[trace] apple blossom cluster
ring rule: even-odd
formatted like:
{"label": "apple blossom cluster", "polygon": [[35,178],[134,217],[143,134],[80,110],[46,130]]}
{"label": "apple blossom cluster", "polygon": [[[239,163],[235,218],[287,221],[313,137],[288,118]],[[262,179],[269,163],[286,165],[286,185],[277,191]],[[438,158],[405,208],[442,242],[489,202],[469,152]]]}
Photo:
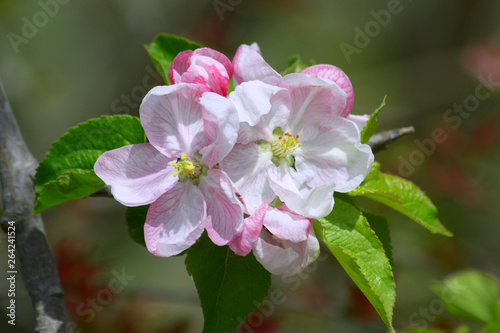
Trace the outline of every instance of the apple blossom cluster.
{"label": "apple blossom cluster", "polygon": [[[235,254],[244,256],[252,251],[259,262],[272,274],[294,275],[318,257],[319,244],[312,227],[312,219],[322,218],[331,212],[334,204],[333,192],[350,192],[361,183],[369,172],[374,160],[370,146],[360,143],[360,130],[369,117],[350,115],[354,100],[353,89],[348,77],[337,67],[330,65],[314,65],[297,73],[281,76],[264,61],[257,44],[240,46],[232,62],[223,54],[207,48],[181,52],[172,62],[169,73],[171,85],[154,87],[145,97],[140,107],[140,118],[149,143],[132,145],[105,152],[95,164],[95,172],[110,188],[116,200],[127,206],[150,205],[144,227],[145,241],[149,251],[158,256],[173,256],[191,247],[206,230],[212,242],[219,246],[229,245]],[[231,77],[236,88],[228,95]]]}

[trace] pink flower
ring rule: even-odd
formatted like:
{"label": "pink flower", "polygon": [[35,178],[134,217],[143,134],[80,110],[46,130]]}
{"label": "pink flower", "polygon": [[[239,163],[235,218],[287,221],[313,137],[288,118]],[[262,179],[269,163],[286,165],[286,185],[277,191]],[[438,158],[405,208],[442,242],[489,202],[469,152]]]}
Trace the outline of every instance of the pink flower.
{"label": "pink flower", "polygon": [[312,223],[311,219],[306,218],[291,211],[284,205],[279,208],[268,207],[267,204],[263,204],[253,215],[246,219],[243,228],[233,242],[229,245],[237,255],[246,255],[252,250],[257,260],[270,272],[277,275],[290,276],[299,272],[304,268],[315,260],[319,254],[319,244],[312,228]]}
{"label": "pink flower", "polygon": [[[275,85],[281,80],[281,75],[265,62],[262,56],[259,48],[257,44],[253,43],[252,45],[241,45],[238,49],[233,60],[235,85],[254,80],[258,80],[271,85]],[[345,118],[350,114],[354,101],[354,94],[352,85],[346,74],[339,68],[335,66],[327,64],[321,64],[308,67],[301,71],[300,73],[322,78],[330,80],[334,82],[346,93],[346,104],[340,115]]]}
{"label": "pink flower", "polygon": [[180,253],[195,243],[205,229],[214,243],[218,245],[226,245],[237,235],[242,226],[244,208],[234,191],[233,183],[223,171],[214,167],[232,148],[237,138],[238,116],[229,109],[218,108],[214,114],[203,105],[210,105],[213,97],[220,95],[205,91],[197,85],[181,83],[170,86],[155,87],[145,97],[140,108],[140,118],[150,143],[127,146],[106,152],[97,161],[94,168],[97,175],[109,185],[116,200],[127,206],[151,205],[148,211],[145,226],[145,239],[148,250],[157,256],[170,256]]}
{"label": "pink flower", "polygon": [[330,80],[298,73],[285,76],[273,85],[258,81],[243,82],[225,99],[219,99],[219,103],[209,106],[215,108],[232,108],[239,114],[240,124],[238,142],[220,164],[223,169],[235,184],[242,196],[249,213],[253,213],[262,202],[272,202],[277,195],[292,211],[309,218],[321,218],[329,214],[333,207],[333,191],[349,192],[358,186],[368,174],[374,159],[370,147],[360,143],[360,131],[354,122],[341,116],[346,104],[346,93]]}
{"label": "pink flower", "polygon": [[228,58],[223,54],[212,49],[206,48],[201,48],[194,51],[188,50],[182,52],[177,55],[172,62],[169,71],[169,77],[172,84],[181,83],[193,83],[198,85],[207,91],[213,92],[225,96],[227,95],[229,82],[233,74],[233,66]]}

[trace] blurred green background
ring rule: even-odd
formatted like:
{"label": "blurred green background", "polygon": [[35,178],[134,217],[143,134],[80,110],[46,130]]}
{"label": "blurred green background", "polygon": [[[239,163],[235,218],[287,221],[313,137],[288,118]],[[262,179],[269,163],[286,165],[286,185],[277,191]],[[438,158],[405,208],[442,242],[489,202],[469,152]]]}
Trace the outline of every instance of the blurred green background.
{"label": "blurred green background", "polygon": [[[452,238],[433,235],[401,215],[381,206],[372,206],[390,217],[395,260],[397,296],[394,318],[395,328],[402,329],[423,323],[435,327],[455,327],[459,322],[435,305],[436,296],[430,291],[429,282],[466,268],[479,268],[500,277],[500,99],[500,2],[493,0],[394,1],[270,0],[221,0],[211,1],[123,0],[51,1],[1,0],[0,8],[0,76],[27,144],[37,159],[42,159],[52,143],[72,126],[100,115],[121,113],[138,114],[138,104],[146,91],[159,82],[143,46],[161,32],[181,35],[223,52],[231,58],[239,44],[257,42],[266,60],[278,71],[285,69],[289,57],[298,53],[303,59],[340,66],[352,80],[355,93],[354,114],[371,113],[388,93],[387,106],[379,117],[381,130],[411,125],[415,126],[416,134],[394,143],[389,150],[376,155],[384,170],[396,174],[401,173],[417,183],[438,206],[442,223],[456,235]],[[67,203],[43,213],[49,239],[58,263],[72,319],[82,332],[177,332],[200,332],[203,320],[194,285],[185,271],[182,257],[165,259],[152,256],[145,249],[129,240],[124,219],[125,207],[110,199],[89,198]],[[274,279],[273,288],[285,292],[286,302],[264,313],[266,318],[262,325],[253,325],[252,332],[386,332],[385,327],[374,311],[335,261],[325,256],[323,260],[293,280]],[[7,297],[5,278],[0,280],[1,332],[31,332],[33,311],[18,275],[16,327],[8,325],[4,314]],[[88,308],[90,303],[118,272],[124,271],[132,280],[107,303]],[[6,236],[2,232],[0,239],[0,270],[6,271]],[[447,134],[443,143],[432,142],[432,133],[438,127]],[[490,91],[481,85],[479,77],[499,84]],[[490,95],[484,100],[474,99],[477,90]],[[408,161],[411,170],[402,169],[402,161]]]}

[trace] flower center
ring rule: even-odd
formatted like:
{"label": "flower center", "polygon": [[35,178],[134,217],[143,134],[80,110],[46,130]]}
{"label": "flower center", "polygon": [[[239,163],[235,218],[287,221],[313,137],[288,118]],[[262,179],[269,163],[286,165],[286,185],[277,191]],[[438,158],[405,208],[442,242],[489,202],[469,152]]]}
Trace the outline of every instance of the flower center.
{"label": "flower center", "polygon": [[287,132],[283,136],[279,136],[271,145],[271,150],[274,156],[278,158],[283,158],[291,154],[297,150],[302,144],[298,142],[299,135],[293,135]]}
{"label": "flower center", "polygon": [[206,175],[208,170],[208,166],[202,166],[200,163],[197,155],[192,161],[187,156],[187,154],[184,154],[176,161],[171,162],[171,164],[177,171],[173,173],[174,178],[175,177],[179,176],[179,181],[185,182],[189,179],[194,181],[199,182],[199,175]]}

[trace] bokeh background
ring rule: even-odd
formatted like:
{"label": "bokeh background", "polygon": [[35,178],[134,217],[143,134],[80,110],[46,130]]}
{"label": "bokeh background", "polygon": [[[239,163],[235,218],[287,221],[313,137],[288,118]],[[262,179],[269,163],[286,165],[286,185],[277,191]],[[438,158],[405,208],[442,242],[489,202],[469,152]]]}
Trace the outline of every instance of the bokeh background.
{"label": "bokeh background", "polygon": [[[297,53],[303,59],[340,66],[351,79],[355,92],[354,114],[371,113],[388,94],[387,105],[379,117],[381,130],[414,125],[417,133],[393,144],[388,151],[376,154],[384,171],[404,175],[418,184],[438,206],[442,223],[455,234],[453,238],[433,235],[404,216],[378,205],[372,207],[389,216],[394,250],[397,293],[394,321],[396,329],[410,328],[418,321],[434,327],[455,327],[460,321],[435,306],[436,297],[429,288],[430,282],[467,268],[478,268],[500,277],[500,116],[500,2],[493,0],[350,1],[328,0],[223,0],[217,1],[119,0],[53,1],[1,0],[0,5],[0,75],[27,144],[37,159],[42,159],[54,141],[71,127],[90,118],[119,113],[138,114],[138,104],[148,88],[160,84],[143,46],[161,32],[181,35],[232,56],[240,44],[257,42],[266,60],[278,71],[287,68],[287,59]],[[58,264],[71,318],[82,332],[134,333],[138,332],[200,333],[203,320],[194,285],[185,271],[183,257],[157,258],[129,239],[125,222],[125,207],[108,198],[89,198],[66,203],[43,213],[48,237]],[[334,259],[324,256],[323,260],[293,280],[274,279],[273,288],[284,292],[287,301],[266,312],[265,323],[253,328],[254,332],[386,332],[380,319]],[[18,282],[16,327],[8,326],[4,313],[7,300],[6,283],[4,277],[0,281],[0,332],[31,332],[33,312],[20,278]],[[124,271],[133,278],[109,302],[91,307],[91,302],[116,274]],[[487,99],[474,103],[476,88],[485,93],[491,91],[480,85],[485,81],[496,82]],[[0,239],[0,270],[6,271],[6,237],[2,232]],[[445,142],[430,141],[436,127],[447,133]],[[427,317],[421,311],[433,306]],[[415,141],[428,143],[425,150]],[[390,9],[390,17],[379,14]],[[411,167],[401,169],[406,160]]]}

